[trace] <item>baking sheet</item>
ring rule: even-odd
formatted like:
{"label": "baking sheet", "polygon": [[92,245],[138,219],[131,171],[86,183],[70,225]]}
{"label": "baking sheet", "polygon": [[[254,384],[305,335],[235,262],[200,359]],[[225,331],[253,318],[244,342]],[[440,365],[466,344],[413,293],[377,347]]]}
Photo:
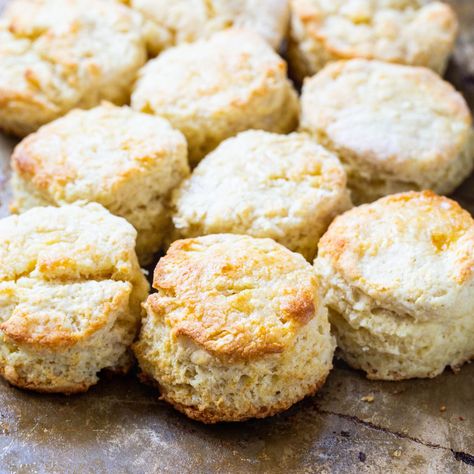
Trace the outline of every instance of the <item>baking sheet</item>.
{"label": "baking sheet", "polygon": [[[367,472],[474,473],[474,364],[464,366],[458,374],[448,371],[436,379],[399,382],[368,382],[363,375],[338,362],[325,387],[317,396],[303,401],[282,415],[264,420],[214,426],[205,426],[187,419],[159,400],[155,391],[138,383],[133,376],[104,379],[86,394],[71,397],[33,394],[16,389],[0,380],[0,472],[37,473],[185,473],[189,472],[246,473],[346,473]],[[447,75],[474,107],[474,0],[452,1],[460,16],[463,31]],[[0,135],[0,216],[8,213],[8,159],[15,141]],[[454,195],[465,207],[474,213],[474,175]],[[361,400],[368,395],[373,396],[373,402]]]}

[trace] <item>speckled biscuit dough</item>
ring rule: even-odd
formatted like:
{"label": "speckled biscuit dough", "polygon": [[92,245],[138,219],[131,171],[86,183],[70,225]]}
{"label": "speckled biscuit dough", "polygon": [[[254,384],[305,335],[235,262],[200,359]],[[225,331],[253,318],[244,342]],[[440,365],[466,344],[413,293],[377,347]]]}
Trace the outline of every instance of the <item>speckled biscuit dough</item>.
{"label": "speckled biscuit dough", "polygon": [[281,135],[260,131],[247,131],[223,142],[199,164],[192,174],[173,194],[173,221],[178,237],[192,237],[215,233],[231,233],[273,238],[293,251],[301,253],[308,260],[313,261],[319,239],[335,216],[351,207],[349,193],[346,187],[346,175],[343,167],[336,156],[326,150],[304,134]]}
{"label": "speckled biscuit dough", "polygon": [[368,202],[385,195],[410,190],[431,189],[440,194],[450,194],[471,172],[474,165],[474,145],[471,114],[463,97],[448,83],[426,68],[387,64],[378,61],[352,60],[331,63],[315,76],[305,81],[301,100],[302,108],[300,129],[312,135],[326,147],[337,154],[346,168],[349,186],[355,203]]}
{"label": "speckled biscuit dough", "polygon": [[228,234],[218,234],[198,238],[175,241],[156,267],[153,285],[158,291],[149,297],[145,305],[147,313],[138,342],[133,347],[145,378],[159,386],[162,397],[191,418],[208,423],[266,417],[284,410],[304,397],[313,393],[323,384],[331,368],[335,344],[330,332],[326,307],[322,304],[318,280],[309,264],[302,257],[271,240]]}
{"label": "speckled biscuit dough", "polygon": [[458,28],[456,16],[451,7],[444,2],[421,0],[291,0],[292,19],[288,55],[293,75],[300,80],[317,72],[329,62],[337,60],[359,58],[374,59],[388,62],[428,67],[441,74],[445,71],[449,56],[454,46]]}
{"label": "speckled biscuit dough", "polygon": [[131,86],[138,70],[146,62],[146,47],[142,32],[142,20],[140,15],[115,0],[13,0],[7,7],[0,20],[0,128],[8,132],[24,136],[75,107],[88,108],[97,105],[103,99],[119,104],[126,103],[129,99]]}
{"label": "speckled biscuit dough", "polygon": [[287,0],[141,0],[130,0],[126,2],[134,9],[141,13],[146,20],[146,34],[150,52],[155,55],[168,48],[186,42],[193,42],[199,39],[208,37],[215,32],[234,26],[253,30],[262,36],[275,49],[279,47],[288,30],[289,24],[289,6]]}
{"label": "speckled biscuit dough", "polygon": [[124,219],[113,216],[97,203],[83,206],[70,205],[59,208],[51,207],[35,208],[19,216],[11,216],[0,220],[0,374],[11,383],[19,387],[36,391],[70,393],[83,392],[98,381],[98,374],[101,369],[126,370],[131,361],[127,351],[137,332],[141,316],[141,303],[147,296],[148,284],[140,269],[134,249],[136,232]]}
{"label": "speckled biscuit dough", "polygon": [[190,161],[194,165],[223,140],[247,129],[260,129],[280,133],[290,132],[296,127],[299,107],[296,93],[286,75],[286,64],[263,39],[254,33],[238,29],[230,29],[216,34],[209,39],[169,49],[147,64],[141,71],[132,96],[132,107],[138,110],[159,115],[167,119],[187,137]]}
{"label": "speckled biscuit dough", "polygon": [[360,206],[338,217],[321,240],[315,266],[316,272],[321,279],[331,322],[335,332],[342,357],[354,368],[365,370],[369,379],[399,380],[417,377],[433,377],[439,374],[448,366],[455,369],[474,357],[474,219],[453,200],[425,191],[404,193],[385,197],[371,204]]}
{"label": "speckled biscuit dough", "polygon": [[11,207],[14,212],[23,212],[32,207],[44,205],[61,205],[78,201],[97,202],[103,205],[112,213],[126,218],[138,230],[137,251],[142,264],[149,263],[153,254],[159,250],[164,239],[171,229],[171,219],[166,203],[170,193],[189,172],[186,141],[181,133],[173,129],[165,119],[134,111],[127,107],[118,107],[107,103],[89,110],[75,110],[63,117],[41,128],[38,132],[27,137],[16,147],[12,156],[13,175],[12,179],[13,199]]}

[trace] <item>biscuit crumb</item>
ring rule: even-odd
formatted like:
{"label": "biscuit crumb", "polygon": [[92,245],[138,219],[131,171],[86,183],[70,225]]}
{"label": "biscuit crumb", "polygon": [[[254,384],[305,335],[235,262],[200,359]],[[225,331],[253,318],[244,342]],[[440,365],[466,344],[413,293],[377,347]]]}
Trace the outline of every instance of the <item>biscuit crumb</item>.
{"label": "biscuit crumb", "polygon": [[396,450],[392,452],[392,457],[399,458],[401,457],[402,452],[401,448],[400,448],[396,449]]}
{"label": "biscuit crumb", "polygon": [[372,403],[374,400],[375,399],[373,395],[368,395],[363,397],[362,396],[361,401],[369,403]]}

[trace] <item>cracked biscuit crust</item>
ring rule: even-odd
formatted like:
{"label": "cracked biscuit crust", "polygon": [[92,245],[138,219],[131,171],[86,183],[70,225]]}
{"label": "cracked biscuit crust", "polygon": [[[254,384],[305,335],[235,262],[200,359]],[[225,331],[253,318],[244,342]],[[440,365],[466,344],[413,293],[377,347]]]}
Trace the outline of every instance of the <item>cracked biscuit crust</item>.
{"label": "cracked biscuit crust", "polygon": [[125,220],[113,216],[96,203],[83,206],[71,206],[35,208],[19,216],[11,216],[0,220],[0,372],[11,384],[38,391],[71,393],[85,390],[98,381],[97,374],[102,368],[117,368],[126,362],[126,352],[136,333],[141,315],[141,303],[147,295],[148,286],[138,264],[134,249],[136,232]]}
{"label": "cracked biscuit crust", "polygon": [[139,14],[113,0],[14,0],[6,9],[0,20],[0,67],[2,71],[0,78],[0,129],[22,136],[35,130],[40,126],[62,115],[74,107],[88,108],[98,104],[102,99],[121,104],[128,101],[132,83],[138,70],[146,61],[146,50],[141,30],[142,22]]}
{"label": "cracked biscuit crust", "polygon": [[167,119],[187,137],[190,162],[194,165],[223,140],[247,129],[258,129],[279,133],[288,133],[296,128],[299,110],[297,95],[286,75],[286,64],[263,39],[251,32],[238,29],[231,29],[215,34],[209,39],[179,46],[168,50],[149,62],[141,71],[132,95],[132,107],[137,110],[158,115]]}
{"label": "cracked biscuit crust", "polygon": [[304,134],[279,135],[261,131],[247,131],[225,141],[201,162],[190,177],[173,193],[174,223],[178,235],[183,238],[224,232],[272,238],[293,251],[301,253],[308,260],[313,261],[319,239],[335,216],[351,207],[344,168],[336,157]]}
{"label": "cracked biscuit crust", "polygon": [[291,0],[292,15],[289,48],[289,60],[295,76],[300,80],[317,72],[329,62],[337,60],[358,58],[373,59],[388,62],[428,67],[440,74],[444,72],[448,58],[454,46],[458,28],[456,16],[451,7],[445,3],[437,1],[429,2],[422,0]]}
{"label": "cracked biscuit crust", "polygon": [[470,214],[453,201],[427,191],[393,195],[349,211],[336,219],[320,242],[315,268],[323,283],[325,298],[343,357],[353,366],[365,370],[370,378],[394,380],[415,377],[432,377],[442,372],[446,366],[457,367],[474,356],[474,325],[472,315],[474,300],[474,222]]}
{"label": "cracked biscuit crust", "polygon": [[198,238],[175,241],[155,269],[153,286],[159,291],[149,297],[145,306],[147,313],[139,339],[134,348],[142,370],[147,377],[157,382],[164,398],[191,417],[205,422],[232,421],[267,416],[287,408],[305,396],[314,392],[324,381],[331,367],[334,344],[327,319],[326,309],[321,303],[318,280],[303,257],[293,253],[271,240],[227,234],[218,234]]}
{"label": "cracked biscuit crust", "polygon": [[448,83],[428,69],[382,63],[378,61],[352,60],[329,64],[319,73],[305,82],[302,95],[301,129],[311,134],[324,145],[338,155],[347,170],[349,186],[353,192],[353,198],[356,203],[371,201],[387,194],[410,190],[431,189],[440,194],[450,193],[470,174],[474,165],[474,144],[470,111],[463,97]]}

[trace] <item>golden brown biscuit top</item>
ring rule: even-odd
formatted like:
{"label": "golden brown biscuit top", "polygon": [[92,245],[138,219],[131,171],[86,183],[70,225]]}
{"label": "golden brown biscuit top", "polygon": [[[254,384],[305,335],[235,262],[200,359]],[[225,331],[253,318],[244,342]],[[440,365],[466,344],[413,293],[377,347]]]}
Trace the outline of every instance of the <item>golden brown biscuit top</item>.
{"label": "golden brown biscuit top", "polygon": [[130,279],[136,269],[136,257],[134,251],[136,231],[126,220],[112,215],[100,205],[92,203],[84,206],[78,205],[63,206],[59,208],[51,207],[38,207],[19,215],[13,215],[0,220],[0,281],[10,281],[25,277],[33,277],[48,281],[56,280],[67,281],[86,279]]}
{"label": "golden brown biscuit top", "polygon": [[171,246],[166,256],[160,260],[155,270],[153,286],[159,291],[149,297],[147,304],[155,316],[163,319],[172,329],[176,336],[184,335],[214,354],[242,358],[250,358],[272,353],[282,352],[292,341],[299,328],[310,320],[318,313],[320,304],[317,280],[310,265],[300,256],[269,239],[255,239],[247,236],[217,234],[208,236],[177,241]]}
{"label": "golden brown biscuit top", "polygon": [[50,196],[56,202],[71,202],[82,200],[107,202],[120,185],[135,176],[144,176],[158,167],[165,169],[180,165],[186,158],[186,141],[183,135],[162,118],[134,111],[127,107],[118,107],[108,103],[104,103],[90,110],[74,110],[66,115],[42,127],[38,132],[31,134],[17,145],[12,156],[12,168],[24,179],[30,181],[36,188]]}
{"label": "golden brown biscuit top", "polygon": [[28,278],[22,278],[15,282],[0,282],[0,329],[5,337],[19,345],[38,346],[44,349],[58,350],[65,349],[91,337],[96,332],[113,323],[118,314],[128,307],[132,286],[130,282],[106,280],[69,283],[53,282],[44,282]]}
{"label": "golden brown biscuit top", "polygon": [[338,274],[352,285],[372,297],[387,302],[393,302],[409,313],[415,306],[418,317],[430,317],[446,312],[446,308],[452,307],[464,313],[474,302],[474,221],[470,214],[453,201],[445,197],[441,197],[429,191],[404,193],[385,197],[371,204],[360,206],[336,218],[320,242],[317,262],[329,261]]}

